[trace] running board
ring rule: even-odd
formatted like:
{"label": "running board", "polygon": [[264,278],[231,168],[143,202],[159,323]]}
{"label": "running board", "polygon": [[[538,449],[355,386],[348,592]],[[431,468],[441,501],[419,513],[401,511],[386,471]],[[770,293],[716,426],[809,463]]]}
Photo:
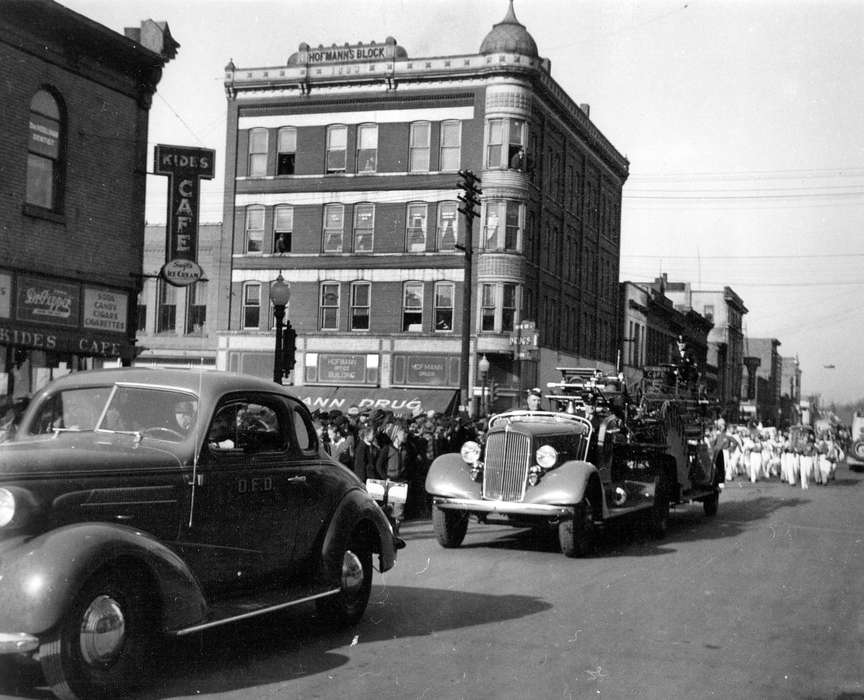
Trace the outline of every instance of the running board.
{"label": "running board", "polygon": [[297,589],[280,590],[271,592],[263,596],[259,595],[254,598],[233,598],[218,602],[210,607],[210,613],[205,621],[185,628],[168,632],[172,636],[181,637],[219,626],[232,623],[262,615],[269,614],[291,607],[340,593],[340,589],[336,587],[331,589],[322,589],[317,592],[307,593],[300,597],[292,597],[290,593],[300,593]]}

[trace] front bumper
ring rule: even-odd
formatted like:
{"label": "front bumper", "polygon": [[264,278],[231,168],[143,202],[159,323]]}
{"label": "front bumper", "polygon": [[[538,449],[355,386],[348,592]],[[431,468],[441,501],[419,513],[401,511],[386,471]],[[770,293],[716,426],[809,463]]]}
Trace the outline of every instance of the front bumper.
{"label": "front bumper", "polygon": [[26,633],[4,633],[0,632],[0,655],[27,653],[37,650],[39,646],[39,641],[37,637]]}
{"label": "front bumper", "polygon": [[535,504],[520,502],[501,501],[459,498],[434,497],[433,502],[435,506],[445,510],[454,510],[467,511],[473,513],[488,513],[518,516],[527,516],[554,519],[568,519],[573,517],[574,509],[570,506]]}

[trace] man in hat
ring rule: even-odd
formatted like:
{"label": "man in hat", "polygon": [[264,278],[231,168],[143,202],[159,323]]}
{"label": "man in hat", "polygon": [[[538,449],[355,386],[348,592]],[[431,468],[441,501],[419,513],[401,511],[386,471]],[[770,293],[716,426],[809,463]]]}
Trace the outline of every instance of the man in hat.
{"label": "man in hat", "polygon": [[533,411],[537,411],[542,410],[541,406],[542,394],[540,388],[535,387],[527,391],[526,402],[525,409]]}

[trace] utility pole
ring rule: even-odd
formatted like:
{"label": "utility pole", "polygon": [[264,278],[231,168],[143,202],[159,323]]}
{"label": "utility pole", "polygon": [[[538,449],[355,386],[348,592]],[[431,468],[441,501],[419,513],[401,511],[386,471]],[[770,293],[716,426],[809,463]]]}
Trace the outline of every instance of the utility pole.
{"label": "utility pole", "polygon": [[470,399],[469,375],[470,361],[470,338],[473,325],[471,309],[472,297],[473,219],[480,214],[475,209],[480,206],[480,196],[482,192],[479,186],[481,180],[470,170],[461,169],[459,173],[460,179],[456,185],[465,193],[456,197],[464,204],[458,208],[464,217],[465,227],[464,245],[457,244],[456,247],[464,252],[463,310],[462,319],[462,339],[460,373],[460,405],[464,406],[467,412]]}

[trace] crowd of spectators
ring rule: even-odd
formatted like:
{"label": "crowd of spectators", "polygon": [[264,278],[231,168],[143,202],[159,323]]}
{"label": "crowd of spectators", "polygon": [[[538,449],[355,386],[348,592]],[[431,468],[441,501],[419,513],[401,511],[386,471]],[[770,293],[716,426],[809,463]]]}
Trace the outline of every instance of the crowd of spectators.
{"label": "crowd of spectators", "polygon": [[341,463],[350,468],[364,483],[368,478],[407,483],[408,491],[406,504],[389,504],[390,514],[396,531],[404,518],[428,518],[431,513],[431,504],[425,491],[425,479],[430,465],[437,456],[451,452],[458,452],[465,440],[481,438],[486,429],[482,422],[475,422],[463,415],[449,416],[434,411],[422,412],[417,411],[410,417],[401,417],[384,409],[362,410],[353,405],[345,412],[338,410],[325,411],[315,410],[312,415],[316,431],[326,451]]}

